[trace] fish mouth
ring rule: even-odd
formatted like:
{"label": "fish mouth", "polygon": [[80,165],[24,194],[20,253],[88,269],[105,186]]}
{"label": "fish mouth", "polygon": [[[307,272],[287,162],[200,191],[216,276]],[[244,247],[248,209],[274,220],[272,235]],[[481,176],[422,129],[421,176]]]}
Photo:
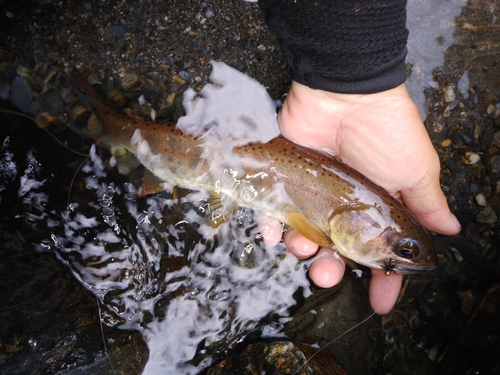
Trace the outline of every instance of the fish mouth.
{"label": "fish mouth", "polygon": [[393,271],[397,273],[398,272],[402,274],[415,274],[424,272],[431,271],[437,268],[437,264],[427,265],[416,265],[412,266],[406,265],[402,265],[394,264],[393,267]]}

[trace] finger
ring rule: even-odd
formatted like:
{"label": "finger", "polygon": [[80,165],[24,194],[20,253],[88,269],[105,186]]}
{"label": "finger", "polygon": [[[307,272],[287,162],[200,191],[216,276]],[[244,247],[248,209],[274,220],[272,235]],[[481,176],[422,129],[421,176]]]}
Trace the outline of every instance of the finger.
{"label": "finger", "polygon": [[448,206],[446,198],[440,187],[438,176],[432,181],[420,184],[414,188],[402,191],[402,196],[405,204],[423,226],[432,231],[447,235],[454,235],[460,232],[461,226],[458,220],[451,212]]}
{"label": "finger", "polygon": [[391,273],[388,277],[384,272],[384,270],[378,269],[372,269],[372,275],[369,290],[369,298],[372,309],[378,313],[376,314],[382,315],[386,314],[392,310],[398,298],[401,289],[403,277],[401,274]]}
{"label": "finger", "polygon": [[324,255],[312,263],[309,270],[309,276],[316,285],[323,288],[330,288],[336,285],[341,281],[345,271],[345,263],[334,250],[326,249],[321,249],[317,255],[324,254]]}
{"label": "finger", "polygon": [[256,217],[256,221],[265,244],[268,246],[276,246],[280,242],[283,235],[283,227],[282,223],[278,220],[264,215],[259,215]]}
{"label": "finger", "polygon": [[284,241],[289,251],[293,254],[299,259],[305,259],[310,257],[318,251],[319,245],[309,240],[293,229],[286,232],[284,237]]}

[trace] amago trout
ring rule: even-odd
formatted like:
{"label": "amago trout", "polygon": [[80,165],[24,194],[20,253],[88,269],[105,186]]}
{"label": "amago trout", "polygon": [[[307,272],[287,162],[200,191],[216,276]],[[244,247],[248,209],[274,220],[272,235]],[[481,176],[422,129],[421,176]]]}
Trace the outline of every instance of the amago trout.
{"label": "amago trout", "polygon": [[211,204],[219,207],[226,196],[238,204],[253,208],[287,223],[306,237],[324,247],[335,246],[341,255],[358,263],[373,268],[385,269],[387,275],[393,271],[404,273],[413,273],[434,268],[437,264],[437,256],[427,232],[404,206],[384,190],[341,162],[291,142],[282,137],[278,137],[265,144],[256,143],[230,149],[221,142],[207,143],[200,139],[184,134],[172,123],[134,117],[114,109],[83,77],[75,76],[74,80],[86,94],[103,126],[103,135],[98,138],[110,146],[117,145],[127,149],[159,180],[197,190],[218,191],[218,203],[213,198]]}

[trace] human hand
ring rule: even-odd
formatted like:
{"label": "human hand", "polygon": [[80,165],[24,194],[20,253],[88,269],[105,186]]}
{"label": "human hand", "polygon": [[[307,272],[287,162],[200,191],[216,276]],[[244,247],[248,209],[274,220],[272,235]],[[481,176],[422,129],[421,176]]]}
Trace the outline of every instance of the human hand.
{"label": "human hand", "polygon": [[[439,181],[440,163],[417,109],[403,85],[380,93],[360,95],[340,94],[311,89],[294,81],[287,98],[278,116],[278,122],[281,133],[287,138],[317,150],[326,149],[333,151],[342,161],[385,189],[396,198],[402,200],[420,223],[428,229],[442,234],[451,235],[457,234],[461,228],[459,222],[449,209]],[[388,313],[396,303],[402,284],[402,275],[393,273],[386,277],[383,270],[373,269],[370,287],[370,304],[379,315]],[[334,251],[330,249],[319,249],[332,255],[319,258],[310,265],[310,276],[314,283],[321,287],[332,287],[342,279],[346,266],[341,258],[333,256]],[[306,259],[318,252],[318,246],[292,229],[285,234],[284,240],[288,250],[300,259]],[[268,244],[278,243],[281,238],[281,231],[276,229],[279,223],[273,220],[259,218],[259,225]]]}

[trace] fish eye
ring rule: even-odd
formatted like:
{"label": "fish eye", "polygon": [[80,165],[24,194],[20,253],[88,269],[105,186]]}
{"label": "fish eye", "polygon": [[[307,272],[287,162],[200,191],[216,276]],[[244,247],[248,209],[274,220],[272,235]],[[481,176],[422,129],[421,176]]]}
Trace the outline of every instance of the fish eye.
{"label": "fish eye", "polygon": [[405,258],[410,259],[417,257],[419,254],[419,247],[415,242],[406,240],[399,245],[396,250],[397,254]]}

